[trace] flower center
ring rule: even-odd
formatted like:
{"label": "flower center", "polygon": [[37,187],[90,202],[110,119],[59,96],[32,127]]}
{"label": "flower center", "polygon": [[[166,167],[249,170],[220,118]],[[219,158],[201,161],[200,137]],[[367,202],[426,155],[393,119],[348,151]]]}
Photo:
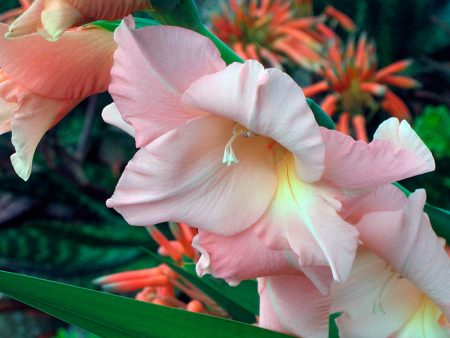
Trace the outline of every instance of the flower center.
{"label": "flower center", "polygon": [[222,163],[227,164],[225,165],[230,166],[233,164],[238,164],[239,162],[233,150],[232,145],[237,138],[241,136],[247,138],[256,136],[256,134],[248,129],[238,124],[237,124],[233,126],[232,135],[225,146],[223,158]]}

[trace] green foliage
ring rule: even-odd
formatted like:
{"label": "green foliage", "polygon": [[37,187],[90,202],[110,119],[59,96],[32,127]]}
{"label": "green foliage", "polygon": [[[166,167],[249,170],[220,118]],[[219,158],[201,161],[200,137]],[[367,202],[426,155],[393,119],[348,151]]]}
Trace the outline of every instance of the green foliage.
{"label": "green foliage", "polygon": [[0,272],[0,291],[18,300],[67,322],[87,330],[102,337],[114,338],[133,337],[151,337],[158,338],[181,337],[186,338],[209,337],[225,338],[238,337],[280,338],[289,336],[246,324],[216,317],[209,316],[142,302],[131,299],[64,284],[7,272]]}
{"label": "green foliage", "polygon": [[430,149],[435,157],[436,159],[450,158],[450,109],[447,107],[442,105],[440,106],[426,106],[422,114],[419,115],[414,122],[414,129]]}

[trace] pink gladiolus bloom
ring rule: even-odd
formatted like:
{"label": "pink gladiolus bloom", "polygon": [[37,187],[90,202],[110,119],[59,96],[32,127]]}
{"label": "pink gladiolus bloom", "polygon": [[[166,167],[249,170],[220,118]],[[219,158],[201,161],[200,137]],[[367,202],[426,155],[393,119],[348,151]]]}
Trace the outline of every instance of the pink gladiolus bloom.
{"label": "pink gladiolus bloom", "polygon": [[71,27],[77,26],[97,20],[111,20],[120,19],[135,11],[142,10],[148,8],[149,4],[147,0],[47,0],[35,0],[27,11],[18,18],[12,23],[6,36],[8,38],[15,38],[30,34],[37,32],[50,41],[57,41],[65,31]]}
{"label": "pink gladiolus bloom", "polygon": [[359,248],[353,268],[348,280],[342,284],[333,286],[331,295],[324,295],[311,288],[311,283],[308,279],[293,275],[273,276],[259,279],[261,300],[260,315],[260,325],[266,328],[307,337],[328,337],[328,313],[344,312],[337,320],[341,337],[405,338],[414,337],[433,338],[448,337],[449,333],[441,324],[450,316],[450,260],[443,247],[443,243],[434,233],[428,218],[423,212],[425,192],[419,189],[407,199],[400,191],[391,185],[380,188],[360,201],[357,210],[348,215],[349,221],[355,222],[364,245]]}
{"label": "pink gladiolus bloom", "polygon": [[333,312],[343,311],[344,313],[337,321],[343,336],[348,337],[434,337],[449,337],[450,333],[438,323],[441,315],[450,320],[450,259],[444,248],[444,242],[439,239],[433,231],[428,217],[423,211],[426,195],[424,190],[419,190],[412,194],[408,200],[392,187],[386,187],[378,195],[374,194],[366,198],[360,206],[356,215],[369,208],[377,211],[365,214],[356,225],[366,248],[374,253],[369,253],[363,250],[356,260],[354,268],[347,282],[336,289],[333,305]]}
{"label": "pink gladiolus bloom", "polygon": [[250,229],[270,250],[292,250],[298,266],[329,266],[335,280],[344,281],[350,271],[358,241],[358,231],[339,216],[345,196],[369,192],[387,183],[434,169],[434,162],[430,152],[406,122],[401,124],[395,119],[389,120],[380,127],[372,144],[357,142],[345,135],[318,126],[301,90],[291,78],[277,69],[265,69],[258,62],[250,60],[243,64],[235,63],[225,68],[218,51],[209,40],[193,32],[178,27],[149,27],[136,30],[128,18],[117,30],[115,36],[118,47],[112,72],[110,91],[125,122],[134,127],[137,146],[141,148],[128,165],[108,205],[121,213],[130,224],[143,226],[169,220],[189,224],[219,236],[233,236]]}
{"label": "pink gladiolus bloom", "polygon": [[[112,66],[114,50],[116,46],[112,38],[112,34],[99,28],[86,28],[70,31],[57,43],[49,43],[36,34],[31,35],[19,40],[8,40],[2,37],[0,43],[0,133],[12,131],[12,142],[16,151],[11,160],[15,170],[22,179],[27,180],[31,172],[33,155],[40,140],[45,132],[61,120],[71,109],[88,96],[107,90],[110,80],[110,70]],[[0,34],[4,34],[8,29],[8,25],[0,24]]]}

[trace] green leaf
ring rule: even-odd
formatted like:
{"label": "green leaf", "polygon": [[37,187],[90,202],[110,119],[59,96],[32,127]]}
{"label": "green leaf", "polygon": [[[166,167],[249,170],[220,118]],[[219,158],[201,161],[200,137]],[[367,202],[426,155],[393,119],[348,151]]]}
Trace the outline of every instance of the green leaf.
{"label": "green leaf", "polygon": [[281,338],[289,336],[253,326],[229,320],[146,303],[127,298],[64,284],[8,272],[0,271],[0,291],[15,299],[38,309],[69,323],[80,327],[102,337],[114,338],[133,337],[165,338],[176,337],[191,338],[206,337],[227,338],[238,337]]}
{"label": "green leaf", "polygon": [[[247,323],[255,323],[255,314],[259,313],[254,304],[254,300],[250,301],[248,297],[252,298],[254,294],[252,293],[243,298],[239,298],[240,292],[229,290],[231,287],[225,284],[212,283],[210,279],[204,277],[200,278],[194,273],[192,273],[192,268],[184,269],[176,264],[172,261],[144,249],[153,259],[158,260],[162,263],[166,264],[177,273],[186,279],[215,301],[235,319]],[[248,292],[249,287],[244,285]],[[259,302],[257,298],[256,300],[257,304]]]}
{"label": "green leaf", "polygon": [[[257,284],[256,280],[250,280],[242,281],[236,286],[231,286],[223,280],[215,278],[209,274],[200,279],[212,288],[216,289],[220,294],[236,303],[237,303],[250,312],[255,315],[259,315],[259,297],[257,289]],[[182,268],[190,273],[195,278],[199,278],[195,271],[195,263],[188,262],[183,264]]]}
{"label": "green leaf", "polygon": [[329,338],[339,338],[339,330],[336,323],[336,319],[343,313],[334,313],[330,315],[329,320]]}
{"label": "green leaf", "polygon": [[318,124],[321,126],[331,130],[335,130],[336,128],[335,124],[331,118],[324,112],[318,104],[311,99],[310,98],[306,98],[308,105],[312,111]]}
{"label": "green leaf", "polygon": [[[117,27],[119,26],[122,21],[123,20],[108,21],[104,20],[101,20],[90,23],[89,25],[93,25],[104,29],[111,32],[114,32]],[[136,26],[137,29],[149,26],[161,25],[158,21],[150,19],[135,17],[134,18]]]}

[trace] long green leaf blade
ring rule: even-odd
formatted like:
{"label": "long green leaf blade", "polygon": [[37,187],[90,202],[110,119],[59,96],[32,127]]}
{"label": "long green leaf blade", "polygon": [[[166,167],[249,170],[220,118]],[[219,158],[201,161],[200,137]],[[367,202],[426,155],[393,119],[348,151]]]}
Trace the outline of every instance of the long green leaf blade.
{"label": "long green leaf blade", "polygon": [[240,337],[281,338],[289,336],[283,334],[263,329],[250,325],[225,319],[180,310],[146,303],[127,298],[46,280],[8,272],[0,271],[0,291],[18,300],[71,324],[78,326],[102,337],[115,338],[131,338],[135,337],[162,338],[187,338],[208,337],[223,338]]}

